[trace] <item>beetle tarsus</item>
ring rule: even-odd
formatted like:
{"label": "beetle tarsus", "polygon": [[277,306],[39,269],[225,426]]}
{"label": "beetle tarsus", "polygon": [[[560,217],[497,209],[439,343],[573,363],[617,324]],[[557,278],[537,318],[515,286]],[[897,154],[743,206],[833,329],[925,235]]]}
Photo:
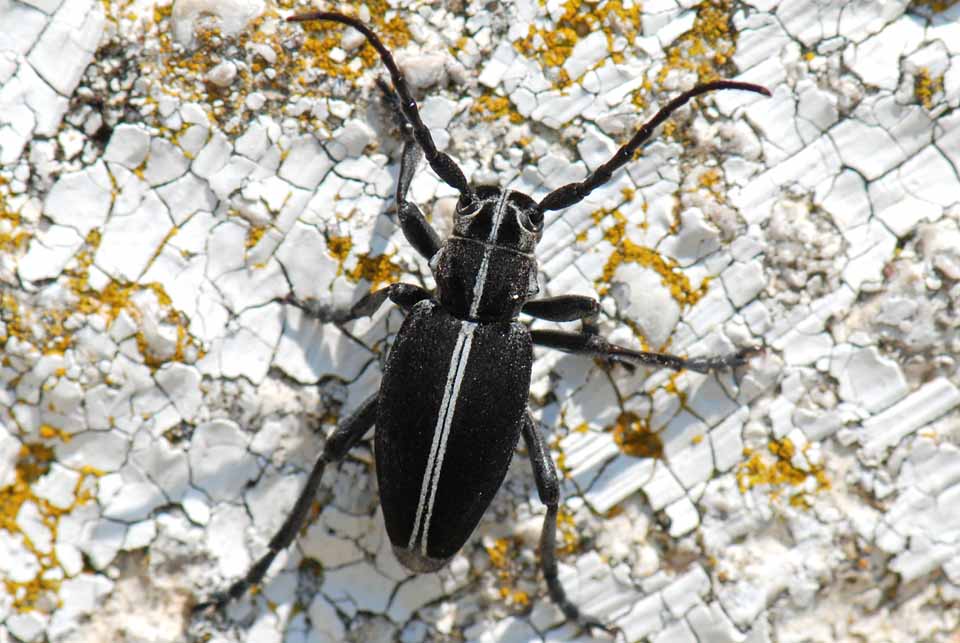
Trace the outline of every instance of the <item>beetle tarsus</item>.
{"label": "beetle tarsus", "polygon": [[520,429],[529,455],[540,500],[545,504],[547,508],[542,527],[540,541],[541,566],[551,599],[563,613],[567,620],[587,630],[598,629],[609,632],[613,629],[591,616],[583,614],[577,606],[569,600],[558,576],[558,567],[556,557],[556,537],[559,502],[559,482],[555,466],[543,438],[528,411]]}

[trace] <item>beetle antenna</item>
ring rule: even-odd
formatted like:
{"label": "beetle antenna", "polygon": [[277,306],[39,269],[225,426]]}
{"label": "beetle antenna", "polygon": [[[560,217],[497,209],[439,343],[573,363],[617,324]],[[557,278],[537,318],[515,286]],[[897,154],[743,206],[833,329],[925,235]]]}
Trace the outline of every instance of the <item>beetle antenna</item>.
{"label": "beetle antenna", "polygon": [[399,108],[403,116],[413,129],[413,136],[434,172],[446,183],[458,191],[470,203],[476,199],[462,171],[448,154],[438,151],[429,130],[423,122],[416,103],[410,91],[408,84],[390,52],[379,38],[367,25],[355,18],[334,12],[312,12],[288,17],[286,21],[295,22],[318,21],[329,21],[343,24],[355,29],[364,35],[369,43],[376,49],[389,73],[395,90],[399,97]]}
{"label": "beetle antenna", "polygon": [[635,153],[651,136],[656,127],[663,123],[670,115],[692,99],[707,92],[730,89],[748,91],[768,96],[772,95],[766,87],[750,83],[726,80],[721,80],[700,85],[676,97],[657,112],[653,118],[646,122],[628,142],[617,151],[611,159],[599,167],[582,182],[566,184],[550,193],[538,203],[541,210],[560,210],[578,203],[594,190],[610,180],[614,172],[622,167],[632,159]]}

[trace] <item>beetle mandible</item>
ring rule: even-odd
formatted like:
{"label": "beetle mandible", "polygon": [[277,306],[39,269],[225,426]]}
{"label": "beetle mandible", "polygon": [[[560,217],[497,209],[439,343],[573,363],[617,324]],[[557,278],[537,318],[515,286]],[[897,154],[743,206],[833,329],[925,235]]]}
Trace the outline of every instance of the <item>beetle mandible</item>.
{"label": "beetle mandible", "polygon": [[[541,565],[550,596],[568,620],[588,629],[616,630],[581,612],[559,583],[555,547],[560,487],[555,467],[527,406],[534,345],[631,364],[706,372],[742,366],[755,349],[745,349],[732,355],[690,359],[632,349],[609,343],[595,330],[601,304],[595,299],[574,294],[538,299],[536,246],[542,234],[545,211],[563,209],[578,203],[632,159],[636,151],[671,114],[696,96],[716,90],[735,89],[771,95],[764,86],[727,80],[701,84],[671,100],[607,161],[581,181],[561,186],[537,202],[526,194],[496,187],[472,187],[453,159],[437,149],[404,77],[387,48],[369,27],[356,18],[332,12],[315,12],[288,17],[289,22],[332,21],[357,29],[377,51],[393,82],[392,107],[409,131],[402,152],[396,195],[398,219],[406,240],[428,261],[436,283],[436,294],[416,285],[396,283],[370,293],[331,321],[344,322],[371,315],[388,299],[408,313],[387,356],[379,391],[361,404],[330,436],[289,516],[246,576],[196,609],[222,605],[242,595],[253,584],[260,582],[275,556],[291,544],[304,521],[327,464],[339,462],[370,428],[375,426],[376,471],[385,525],[397,559],[412,572],[433,572],[444,566],[466,543],[502,483],[521,435],[529,454],[540,499],[547,506],[540,539]],[[421,152],[439,178],[459,192],[452,236],[442,241],[417,206],[406,198]],[[551,322],[581,322],[581,332],[530,329],[518,320],[520,313]]]}

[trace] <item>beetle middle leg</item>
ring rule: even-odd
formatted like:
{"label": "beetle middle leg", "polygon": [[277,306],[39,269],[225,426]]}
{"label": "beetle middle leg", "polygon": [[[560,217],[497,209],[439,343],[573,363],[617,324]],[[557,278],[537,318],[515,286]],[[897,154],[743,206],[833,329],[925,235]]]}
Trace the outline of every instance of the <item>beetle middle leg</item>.
{"label": "beetle middle leg", "polygon": [[593,333],[574,333],[551,330],[532,330],[531,334],[534,344],[576,354],[589,355],[606,359],[611,359],[649,367],[679,370],[686,369],[701,373],[735,368],[743,365],[752,356],[760,351],[756,348],[747,348],[731,355],[694,358],[690,359],[668,354],[635,350],[611,343],[600,335]]}
{"label": "beetle middle leg", "polygon": [[585,332],[596,332],[600,308],[600,303],[594,298],[578,295],[561,295],[559,296],[528,301],[522,307],[521,312],[542,320],[558,322],[563,322],[581,320]]}
{"label": "beetle middle leg", "polygon": [[537,430],[532,416],[527,411],[522,422],[522,435],[528,451],[540,500],[546,505],[547,509],[542,528],[540,542],[541,565],[551,599],[561,610],[567,619],[589,630],[598,629],[614,634],[620,630],[614,626],[609,626],[590,616],[582,613],[579,609],[568,597],[559,580],[556,556],[556,537],[559,502],[559,483],[557,473],[542,436]]}
{"label": "beetle middle leg", "polygon": [[234,582],[225,592],[217,593],[208,600],[193,607],[195,612],[213,608],[220,609],[229,602],[242,596],[251,586],[260,582],[277,555],[291,544],[305,521],[326,467],[329,464],[339,462],[373,425],[376,417],[378,395],[375,394],[362,403],[360,407],[337,427],[328,440],[293,508],[280,528],[269,542],[267,552],[252,566],[244,577]]}

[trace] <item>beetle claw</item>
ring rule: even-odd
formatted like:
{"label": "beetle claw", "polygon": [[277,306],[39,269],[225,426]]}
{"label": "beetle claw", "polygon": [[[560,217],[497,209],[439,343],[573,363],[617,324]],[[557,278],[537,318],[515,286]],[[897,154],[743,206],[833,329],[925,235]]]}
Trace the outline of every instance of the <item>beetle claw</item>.
{"label": "beetle claw", "polygon": [[589,621],[582,624],[583,628],[587,630],[590,635],[594,635],[598,633],[598,631],[611,636],[615,641],[621,638],[626,639],[623,630],[619,626],[603,624],[598,621]]}
{"label": "beetle claw", "polygon": [[229,600],[228,596],[221,592],[214,594],[207,600],[194,605],[191,609],[191,614],[195,616],[202,614],[209,617],[217,614],[221,612]]}

